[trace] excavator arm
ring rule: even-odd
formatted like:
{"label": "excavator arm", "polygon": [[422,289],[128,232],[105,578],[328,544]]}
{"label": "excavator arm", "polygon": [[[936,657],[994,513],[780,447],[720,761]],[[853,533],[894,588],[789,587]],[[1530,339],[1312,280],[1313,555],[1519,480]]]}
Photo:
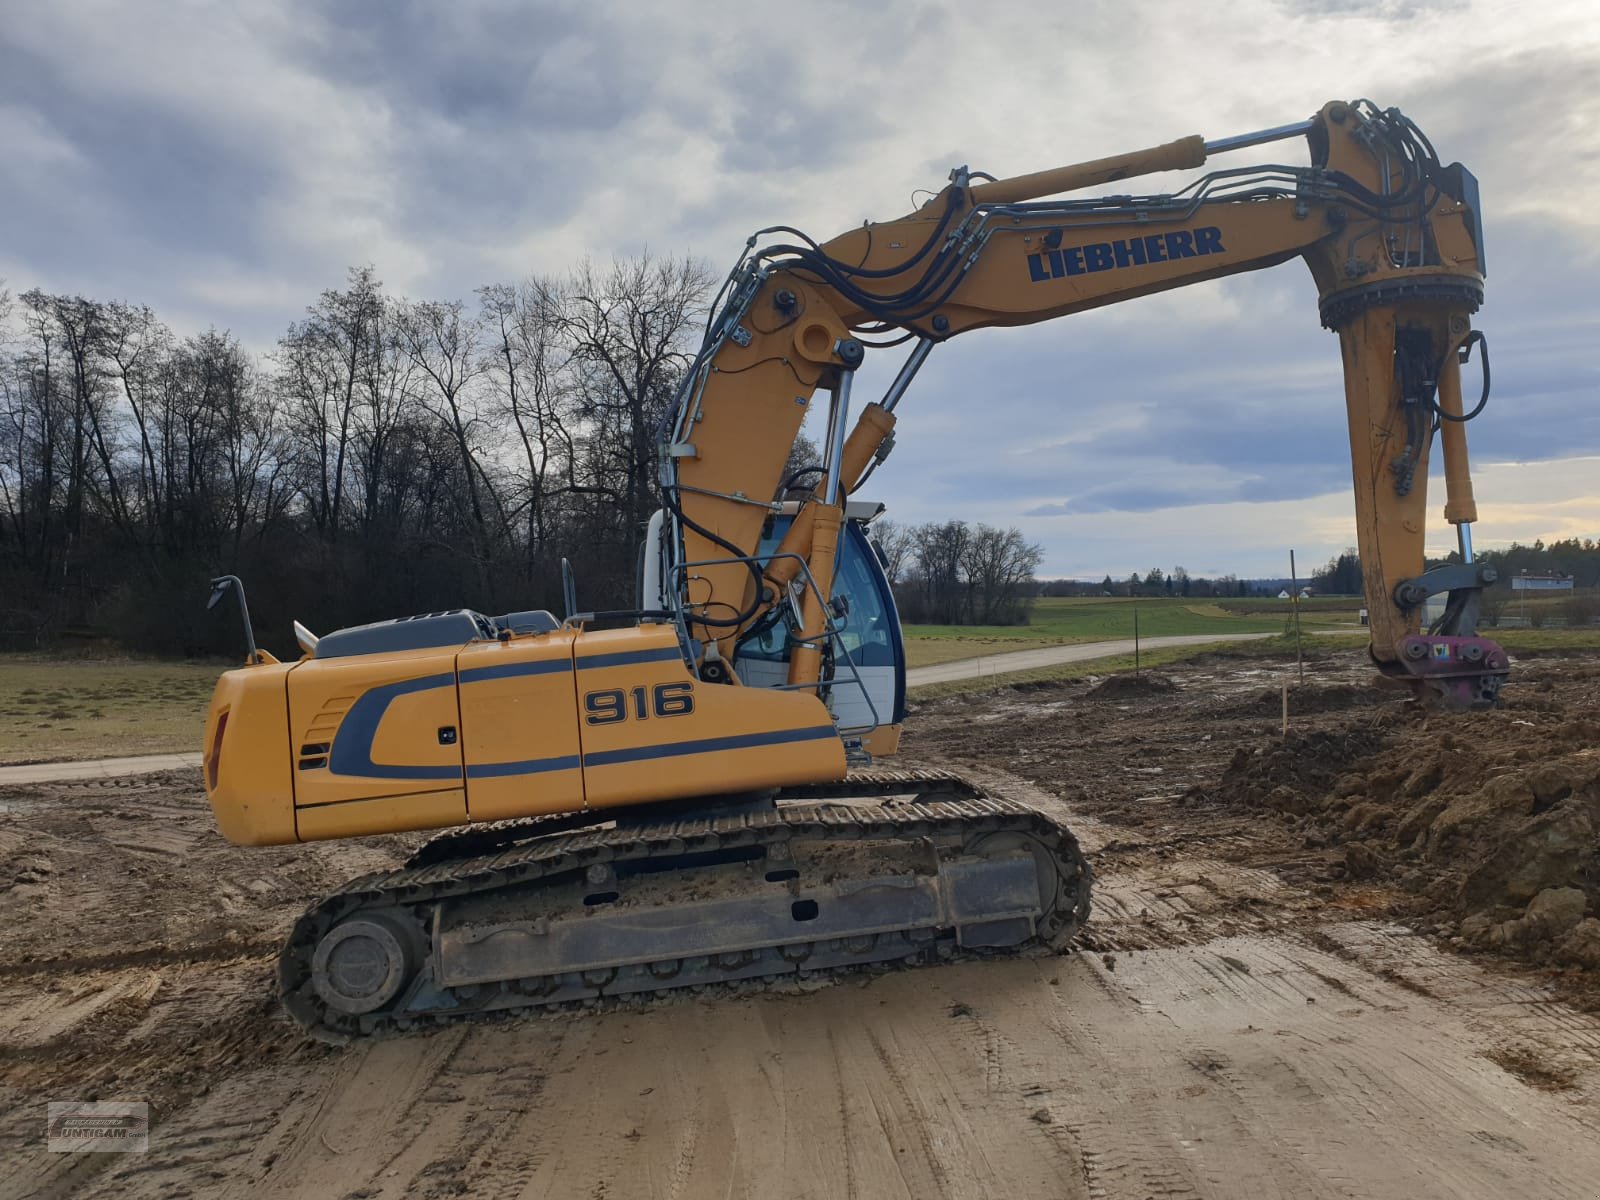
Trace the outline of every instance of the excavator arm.
{"label": "excavator arm", "polygon": [[[1507,669],[1503,650],[1475,634],[1478,595],[1494,574],[1472,562],[1470,527],[1475,518],[1464,423],[1460,366],[1481,337],[1469,324],[1483,296],[1483,244],[1475,178],[1459,164],[1443,165],[1416,126],[1396,110],[1334,101],[1306,122],[1212,143],[1196,136],[1134,153],[999,181],[956,169],[948,186],[914,214],[850,231],[822,245],[787,227],[760,231],[731,274],[669,420],[662,448],[662,484],[672,525],[666,579],[708,679],[726,678],[741,636],[779,603],[797,610],[789,686],[821,686],[835,551],[846,497],[892,448],[895,406],[936,343],[983,326],[1031,324],[1302,257],[1319,291],[1321,322],[1340,337],[1358,529],[1375,664],[1427,696],[1457,708],[1492,703]],[[775,554],[759,561],[755,550],[797,433],[818,389],[830,393],[825,471]],[[1199,167],[1222,153],[1302,135],[1309,141],[1311,165],[1217,168],[1172,194],[1068,197],[1068,193],[1156,172]],[[1439,431],[1448,493],[1444,517],[1458,528],[1460,563],[1425,571],[1424,540],[1429,452]],[[851,420],[851,382],[867,351],[889,339],[914,343],[888,394]],[[1447,590],[1446,616],[1426,632],[1419,627],[1423,601]]]}

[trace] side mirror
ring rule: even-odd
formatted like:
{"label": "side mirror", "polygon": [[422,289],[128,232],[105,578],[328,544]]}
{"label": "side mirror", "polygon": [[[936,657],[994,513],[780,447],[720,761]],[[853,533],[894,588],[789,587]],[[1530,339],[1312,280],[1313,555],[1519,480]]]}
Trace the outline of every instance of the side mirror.
{"label": "side mirror", "polygon": [[213,610],[230,588],[237,597],[248,650],[247,663],[253,665],[259,662],[260,658],[248,610],[243,583],[237,576],[226,575],[211,579],[212,591],[206,606],[208,611]]}

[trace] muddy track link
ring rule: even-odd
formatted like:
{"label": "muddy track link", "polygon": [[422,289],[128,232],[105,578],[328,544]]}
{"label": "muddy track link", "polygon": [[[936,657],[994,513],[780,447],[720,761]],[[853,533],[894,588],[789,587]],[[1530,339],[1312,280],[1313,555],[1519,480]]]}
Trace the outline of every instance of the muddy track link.
{"label": "muddy track link", "polygon": [[[364,876],[309,909],[297,922],[279,959],[280,992],[287,1012],[316,1039],[335,1042],[386,1031],[425,1028],[495,1012],[565,1007],[597,999],[638,997],[675,988],[882,963],[933,962],[1034,948],[1065,950],[1088,914],[1090,873],[1073,836],[1047,816],[1013,801],[984,797],[873,804],[859,802],[889,795],[978,792],[955,776],[882,773],[808,789],[857,803],[785,802],[772,809],[546,833],[490,853]],[[620,877],[671,892],[667,903],[610,917],[607,909],[577,910],[577,919],[528,915],[562,887],[609,886]],[[529,965],[566,931],[581,939],[611,920],[618,935],[665,939],[661,958],[626,952],[610,966],[554,961],[548,971]],[[859,905],[866,918],[838,937],[824,919],[809,929],[786,923],[792,901],[796,923],[817,917],[814,895],[823,897],[824,917]],[[700,879],[729,866],[748,892],[708,901]],[[681,954],[684,933],[704,937],[706,929],[727,930],[726,950]],[[870,871],[840,880],[837,856],[865,850]],[[876,859],[883,852],[925,864],[890,877]],[[785,928],[759,936],[760,905],[780,911]],[[688,873],[689,886],[663,879],[674,871]],[[770,868],[763,880],[744,868],[749,863]],[[821,879],[827,886],[806,891],[802,883]],[[655,915],[668,918],[664,931],[651,924]]]}

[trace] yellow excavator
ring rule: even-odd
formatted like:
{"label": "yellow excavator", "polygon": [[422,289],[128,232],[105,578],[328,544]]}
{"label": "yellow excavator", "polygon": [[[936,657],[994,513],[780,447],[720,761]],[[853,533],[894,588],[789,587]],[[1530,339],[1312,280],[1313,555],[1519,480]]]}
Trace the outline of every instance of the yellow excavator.
{"label": "yellow excavator", "polygon": [[[1461,367],[1477,347],[1488,397],[1487,349],[1468,321],[1483,299],[1484,251],[1476,179],[1458,163],[1446,166],[1408,117],[1364,101],[1329,103],[1307,121],[1213,142],[1196,136],[1133,153],[1001,180],[961,167],[919,212],[820,242],[786,226],[754,234],[714,302],[703,341],[661,430],[661,510],[648,528],[637,609],[580,612],[568,573],[565,613],[441,611],[316,636],[296,623],[302,658],[286,664],[257,649],[238,579],[215,580],[212,602],[236,594],[249,646],[247,664],[220,677],[205,730],[204,783],[222,834],[249,846],[443,829],[400,868],[359,879],[313,906],[295,925],[279,963],[286,1011],[312,1035],[332,1041],[486,1013],[874,963],[927,962],[1035,947],[1065,949],[1088,913],[1090,872],[1070,831],[1048,816],[947,773],[888,770],[872,764],[896,751],[906,698],[900,628],[859,487],[891,450],[898,403],[936,344],[982,326],[1028,324],[1302,257],[1319,289],[1321,320],[1342,345],[1358,530],[1375,666],[1438,705],[1492,705],[1508,668],[1502,648],[1475,635],[1479,595],[1494,574],[1473,561],[1471,483],[1463,411]],[[1172,194],[1073,195],[1155,172],[1199,168],[1218,155],[1292,138],[1308,142],[1310,164],[1215,167]],[[1437,431],[1460,561],[1426,570],[1424,531],[1428,457]],[[826,448],[804,501],[786,500],[785,464],[818,391],[827,393]],[[869,349],[906,342],[910,350],[884,398],[852,414],[852,380]],[[1443,616],[1423,630],[1423,602],[1447,593]]]}

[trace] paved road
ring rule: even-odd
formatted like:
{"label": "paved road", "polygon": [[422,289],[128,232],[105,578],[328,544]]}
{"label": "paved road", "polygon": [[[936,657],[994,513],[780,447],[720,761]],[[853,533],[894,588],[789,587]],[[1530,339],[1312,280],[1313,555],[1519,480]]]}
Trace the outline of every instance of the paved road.
{"label": "paved road", "polygon": [[201,755],[195,752],[100,759],[86,761],[47,763],[0,767],[0,786],[106,777],[115,777],[159,771],[197,767],[201,765]]}
{"label": "paved road", "polygon": [[[907,670],[907,685],[913,687],[1027,670],[1134,653],[1135,642],[1131,638],[1046,647],[954,661]],[[1140,649],[1198,645],[1217,642],[1253,640],[1274,636],[1267,633],[1162,636],[1139,639]]]}

